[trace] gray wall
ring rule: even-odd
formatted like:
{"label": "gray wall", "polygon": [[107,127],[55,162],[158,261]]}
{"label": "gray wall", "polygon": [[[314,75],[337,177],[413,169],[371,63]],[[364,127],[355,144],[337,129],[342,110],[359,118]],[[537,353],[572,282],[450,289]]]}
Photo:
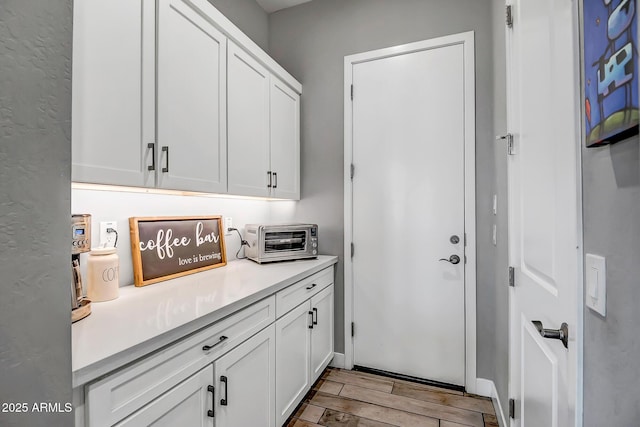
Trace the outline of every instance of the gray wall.
{"label": "gray wall", "polygon": [[584,244],[585,252],[606,256],[607,278],[607,305],[605,318],[585,307],[584,358],[584,427],[616,426],[625,427],[639,426],[640,421],[640,398],[637,391],[640,383],[640,334],[637,329],[640,324],[640,231],[640,159],[639,138],[635,137],[608,147],[583,149],[583,192]]}
{"label": "gray wall", "polygon": [[267,52],[268,48],[269,27],[268,24],[268,14],[258,4],[255,0],[207,0],[212,4],[241,30],[263,49]]}
{"label": "gray wall", "polygon": [[[0,282],[0,402],[26,402],[30,409],[33,403],[48,402],[64,404],[71,401],[70,300],[70,191],[71,47],[72,37],[71,0],[26,1],[22,0],[3,0],[0,4],[0,268],[2,275]],[[0,426],[71,426],[72,413],[52,414],[42,413],[16,414],[0,413]]]}
{"label": "gray wall", "polygon": [[[506,143],[496,141],[494,155],[494,170],[492,188],[498,199],[498,206],[497,215],[493,217],[497,227],[497,246],[495,250],[495,286],[487,289],[486,300],[478,301],[479,306],[486,304],[490,306],[483,307],[481,312],[485,313],[489,307],[493,308],[492,318],[486,320],[493,328],[493,347],[486,356],[494,358],[493,363],[494,372],[491,378],[495,383],[503,410],[507,407],[508,400],[509,332],[508,252],[508,227],[507,150]],[[506,92],[505,4],[505,0],[492,0],[493,57],[494,135],[506,135],[507,125]],[[491,335],[488,331],[486,337]]]}
{"label": "gray wall", "polygon": [[[493,83],[491,9],[487,0],[401,0],[318,0],[274,13],[269,16],[269,50],[271,55],[303,84],[301,123],[302,200],[295,206],[297,219],[318,221],[322,233],[321,252],[340,255],[336,284],[336,351],[344,352],[343,271],[343,104],[343,63],[345,55],[472,30],[476,32],[477,165],[478,295],[480,320],[493,319],[493,307],[483,303],[494,300],[495,274],[495,250],[491,242],[491,194],[494,165],[492,90]],[[479,324],[478,376],[492,379],[495,361],[493,320],[490,326]]]}

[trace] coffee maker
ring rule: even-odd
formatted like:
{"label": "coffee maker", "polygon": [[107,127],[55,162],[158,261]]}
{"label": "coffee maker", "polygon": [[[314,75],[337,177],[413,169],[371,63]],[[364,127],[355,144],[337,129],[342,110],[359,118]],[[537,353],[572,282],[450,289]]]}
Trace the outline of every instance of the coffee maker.
{"label": "coffee maker", "polygon": [[84,290],[80,265],[80,254],[91,251],[91,214],[74,214],[72,217],[72,236],[71,257],[72,279],[71,289],[72,319],[72,323],[87,316],[91,313],[91,308],[90,301],[83,296]]}

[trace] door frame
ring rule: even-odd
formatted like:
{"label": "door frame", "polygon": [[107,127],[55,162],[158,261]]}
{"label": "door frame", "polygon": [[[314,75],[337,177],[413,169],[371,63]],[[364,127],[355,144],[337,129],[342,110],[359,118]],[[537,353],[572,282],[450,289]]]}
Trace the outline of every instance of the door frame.
{"label": "door frame", "polygon": [[474,31],[470,31],[421,41],[345,56],[344,65],[344,284],[344,306],[345,368],[352,369],[354,364],[353,339],[351,335],[351,323],[353,319],[353,264],[350,256],[353,234],[352,223],[353,193],[351,177],[351,165],[353,158],[351,86],[353,82],[353,66],[360,63],[426,50],[462,44],[464,51],[464,94],[465,98],[464,139],[464,180],[465,184],[464,207],[464,224],[466,236],[465,296],[465,387],[468,392],[475,393],[477,388],[476,365],[476,221],[475,128],[475,39]]}

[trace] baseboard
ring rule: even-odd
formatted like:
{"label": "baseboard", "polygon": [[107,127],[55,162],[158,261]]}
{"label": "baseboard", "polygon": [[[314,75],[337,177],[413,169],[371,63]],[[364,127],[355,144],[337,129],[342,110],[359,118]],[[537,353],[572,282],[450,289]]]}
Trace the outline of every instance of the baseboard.
{"label": "baseboard", "polygon": [[488,379],[478,378],[476,382],[476,394],[482,396],[491,398],[497,417],[500,427],[508,427],[503,409],[502,409],[499,397],[494,382]]}
{"label": "baseboard", "polygon": [[343,353],[339,353],[335,352],[334,355],[333,359],[330,363],[329,365],[336,368],[340,368],[344,369],[345,367],[345,356]]}

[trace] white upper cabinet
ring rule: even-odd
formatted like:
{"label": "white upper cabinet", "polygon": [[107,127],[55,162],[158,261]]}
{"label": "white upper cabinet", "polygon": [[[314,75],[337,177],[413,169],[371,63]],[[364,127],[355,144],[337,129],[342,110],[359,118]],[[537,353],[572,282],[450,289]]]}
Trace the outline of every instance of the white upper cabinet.
{"label": "white upper cabinet", "polygon": [[148,148],[155,140],[155,0],[76,0],[74,4],[72,106],[72,179],[78,182],[105,183],[117,185],[154,186],[155,172],[147,167],[152,164],[152,149]]}
{"label": "white upper cabinet", "polygon": [[75,0],[74,5],[72,159],[72,180],[77,182],[162,188],[175,190],[295,199],[300,199],[299,122],[301,85],[206,0]]}
{"label": "white upper cabinet", "polygon": [[229,192],[235,194],[292,199],[299,199],[300,195],[300,95],[271,73],[244,50],[229,41],[228,60],[228,138]]}
{"label": "white upper cabinet", "polygon": [[158,187],[172,189],[208,192],[226,192],[226,70],[226,37],[198,12],[182,0],[160,0],[158,15],[158,52],[157,121],[158,139],[157,151]]}
{"label": "white upper cabinet", "polygon": [[259,196],[266,197],[270,195],[269,150],[269,114],[270,74],[266,68],[233,43],[229,41],[228,52],[228,158],[229,170],[228,179],[229,193],[251,196]]}
{"label": "white upper cabinet", "polygon": [[279,198],[300,199],[300,96],[273,75],[271,79],[270,102],[270,161],[272,177],[272,196]]}

